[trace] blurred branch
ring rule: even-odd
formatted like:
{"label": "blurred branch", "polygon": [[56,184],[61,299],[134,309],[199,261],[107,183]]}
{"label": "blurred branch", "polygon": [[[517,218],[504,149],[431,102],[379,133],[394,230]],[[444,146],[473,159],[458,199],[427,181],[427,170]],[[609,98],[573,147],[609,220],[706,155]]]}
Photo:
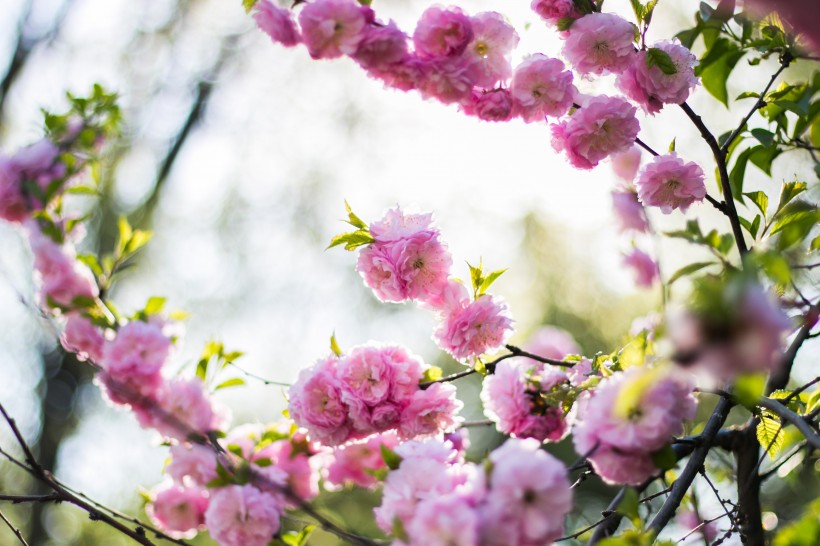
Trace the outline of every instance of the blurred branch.
{"label": "blurred branch", "polygon": [[11,522],[5,515],[1,510],[0,513],[0,518],[8,527],[17,538],[21,544],[25,546],[29,546],[29,545],[18,528],[14,526]]}

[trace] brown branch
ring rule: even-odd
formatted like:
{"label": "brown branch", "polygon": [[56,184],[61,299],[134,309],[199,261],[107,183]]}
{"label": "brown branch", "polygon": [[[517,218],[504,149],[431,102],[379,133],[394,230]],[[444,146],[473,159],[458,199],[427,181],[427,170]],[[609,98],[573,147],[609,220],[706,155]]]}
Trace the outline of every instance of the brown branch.
{"label": "brown branch", "polygon": [[801,416],[789,409],[777,400],[763,397],[756,404],[767,409],[782,419],[780,420],[793,424],[803,435],[808,443],[815,449],[820,449],[820,437],[810,422],[803,416]]}
{"label": "brown branch", "polygon": [[15,527],[9,519],[5,515],[1,510],[0,513],[0,518],[8,527],[14,535],[15,535],[19,542],[25,546],[29,546],[28,542],[24,538],[19,528]]}

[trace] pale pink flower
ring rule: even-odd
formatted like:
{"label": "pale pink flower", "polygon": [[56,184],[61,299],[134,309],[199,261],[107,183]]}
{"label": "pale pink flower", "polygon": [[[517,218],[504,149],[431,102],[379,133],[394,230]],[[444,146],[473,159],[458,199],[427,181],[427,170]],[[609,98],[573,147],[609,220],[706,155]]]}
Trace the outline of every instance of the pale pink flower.
{"label": "pale pink flower", "polygon": [[313,366],[301,371],[297,380],[289,391],[289,414],[296,424],[306,429],[312,439],[329,446],[338,445],[346,441],[350,433],[351,424],[347,417],[348,409],[342,400],[341,385],[336,374],[337,360],[334,355],[320,360]]}
{"label": "pale pink flower", "polygon": [[482,295],[477,299],[460,308],[454,309],[443,316],[440,324],[434,334],[435,339],[440,346],[458,360],[463,360],[497,350],[503,345],[511,333],[513,320],[508,316],[506,303],[490,295]]}
{"label": "pale pink flower", "polygon": [[206,446],[198,444],[178,444],[170,447],[170,461],[164,471],[179,485],[195,485],[204,486],[209,482],[217,477],[216,466],[216,456],[214,450]]}
{"label": "pale pink flower", "polygon": [[529,123],[544,121],[546,116],[560,117],[565,114],[573,103],[577,90],[572,83],[573,79],[572,73],[565,69],[563,62],[557,59],[550,58],[542,54],[534,54],[527,57],[514,71],[510,89],[518,112],[523,120]]}
{"label": "pale pink flower", "polygon": [[588,14],[575,21],[569,29],[562,53],[580,74],[590,74],[621,73],[631,64],[636,53],[634,42],[636,37],[636,26],[613,13],[596,12]]}
{"label": "pale pink flower", "polygon": [[109,393],[113,402],[118,403],[118,396],[154,396],[162,385],[162,368],[169,356],[172,345],[170,340],[165,336],[160,328],[155,325],[135,320],[121,327],[112,341],[106,342],[103,351],[102,365],[104,375],[110,378],[117,388]]}
{"label": "pale pink flower", "polygon": [[315,0],[306,4],[299,15],[299,21],[302,31],[302,39],[314,59],[328,59],[335,58],[345,55],[354,55],[363,37],[366,21],[364,12],[361,6],[353,0]]}
{"label": "pale pink flower", "polygon": [[371,406],[375,405],[386,400],[390,393],[392,374],[392,358],[396,353],[399,359],[410,358],[401,348],[393,347],[361,346],[353,349],[340,362],[337,368],[337,376],[344,391]]}
{"label": "pale pink flower", "polygon": [[621,153],[612,155],[611,158],[611,163],[614,173],[626,183],[631,184],[634,180],[640,166],[642,154],[641,149],[636,145]]}
{"label": "pale pink flower", "polygon": [[410,539],[408,546],[476,546],[479,542],[479,520],[478,513],[467,499],[460,495],[453,493],[448,495],[431,497],[419,502],[414,515],[405,529]]}
{"label": "pale pink flower", "polygon": [[445,57],[441,58],[432,58],[424,65],[424,77],[419,83],[418,89],[424,99],[434,99],[445,104],[460,103],[466,100],[470,97],[474,83],[468,61],[462,57],[452,58]]}
{"label": "pale pink flower", "polygon": [[69,313],[66,324],[60,339],[62,345],[67,351],[75,353],[80,360],[90,360],[95,363],[102,362],[103,351],[105,340],[102,330],[98,327],[92,324],[90,320],[76,313]]}
{"label": "pale pink flower", "polygon": [[456,414],[463,408],[463,403],[456,398],[456,388],[452,385],[441,383],[435,383],[423,390],[418,390],[414,395],[411,402],[401,413],[401,421],[398,429],[401,436],[405,439],[428,436],[452,430],[461,420]]}
{"label": "pale pink flower", "polygon": [[637,286],[648,288],[655,284],[659,279],[659,270],[658,265],[652,257],[638,248],[633,248],[629,253],[624,255],[623,264],[632,270]]}
{"label": "pale pink flower", "polygon": [[[319,475],[316,468],[311,463],[311,457],[312,453],[305,439],[294,438],[276,441],[256,451],[251,458],[252,462],[261,465],[260,459],[270,461],[275,469],[284,473],[286,486],[300,499],[307,501],[317,496],[319,491],[318,487]],[[261,467],[260,472],[264,474],[270,471],[270,466]],[[279,480],[273,478],[274,483]]]}
{"label": "pale pink flower", "polygon": [[507,538],[507,544],[533,545],[550,543],[563,534],[565,516],[572,510],[572,495],[566,467],[557,459],[541,449],[538,441],[531,439],[525,440],[509,439],[502,446],[491,453],[489,459],[493,463],[486,500],[486,512],[496,515],[486,518],[482,534],[494,534],[492,527],[501,521],[510,533]]}
{"label": "pale pink flower", "polygon": [[521,438],[534,438],[540,441],[558,441],[565,437],[569,429],[569,424],[561,407],[545,405],[539,398],[542,392],[547,393],[554,387],[568,380],[566,373],[556,369],[547,368],[537,375],[532,375],[532,368],[525,362],[512,362],[508,360],[498,364],[494,373],[484,379],[481,396],[486,415],[493,421],[500,432]]}
{"label": "pale pink flower", "polygon": [[634,56],[631,65],[617,78],[617,85],[625,95],[640,105],[647,112],[653,114],[658,112],[665,104],[680,104],[684,102],[698,83],[698,79],[694,74],[694,68],[697,64],[697,59],[688,49],[678,43],[665,41],[652,46],[668,54],[676,71],[672,74],[665,74],[660,67],[654,64],[650,66],[650,57],[647,51],[640,51]]}
{"label": "pale pink flower", "polygon": [[184,487],[174,484],[168,484],[153,493],[153,500],[147,504],[146,511],[153,522],[162,530],[176,537],[183,537],[190,538],[204,524],[206,511],[209,503],[207,491],[198,487]]}
{"label": "pale pink flower", "polygon": [[469,60],[470,73],[475,85],[485,88],[492,88],[496,83],[508,80],[512,74],[511,61],[511,53],[520,40],[516,31],[505,19],[502,15],[496,12],[483,12],[471,17],[471,22],[474,35],[473,39],[468,46],[465,53]]}
{"label": "pale pink flower", "polygon": [[413,35],[413,40],[416,53],[423,57],[457,57],[463,53],[474,36],[472,27],[471,20],[460,8],[453,6],[446,8],[438,6],[431,6],[424,11],[419,20]]}
{"label": "pale pink flower", "polygon": [[564,151],[572,165],[580,169],[591,169],[608,156],[626,151],[634,142],[641,127],[635,115],[636,109],[623,99],[601,95],[591,99],[568,119],[552,125],[552,145],[556,152]]}
{"label": "pale pink flower", "polygon": [[649,230],[649,224],[645,209],[639,200],[636,192],[632,190],[616,190],[611,192],[614,213],[618,229],[622,232],[633,231],[639,233],[647,233]]}
{"label": "pale pink flower", "polygon": [[386,24],[371,24],[366,26],[360,43],[353,57],[361,66],[367,69],[385,69],[390,66],[401,61],[407,54],[408,47],[406,34],[398,28],[395,22],[391,20]]}
{"label": "pale pink flower", "polygon": [[445,465],[451,465],[457,462],[459,458],[459,454],[452,442],[443,440],[437,437],[431,437],[420,440],[410,440],[399,443],[393,450],[404,460],[413,459],[420,459]]}
{"label": "pale pink flower", "polygon": [[684,213],[692,203],[702,201],[706,194],[703,171],[695,162],[685,162],[674,152],[652,158],[651,162],[647,164],[641,172],[636,183],[639,198],[644,205],[660,207],[663,214],[668,214],[678,208]]}
{"label": "pale pink flower", "polygon": [[547,22],[554,25],[561,19],[569,18],[576,19],[582,15],[575,7],[573,0],[532,0],[531,9],[543,18]]}
{"label": "pale pink flower", "polygon": [[470,302],[470,296],[465,286],[460,282],[454,279],[449,279],[447,283],[439,294],[424,302],[424,307],[436,312],[446,315],[454,313],[468,305]]}
{"label": "pale pink flower", "polygon": [[41,296],[43,305],[51,307],[50,301],[58,305],[70,307],[76,298],[95,298],[98,294],[98,287],[90,270],[76,259],[73,249],[67,245],[59,245],[42,233],[34,223],[30,223],[28,231],[29,239],[34,256],[34,265],[42,281]]}
{"label": "pale pink flower", "polygon": [[382,243],[393,242],[401,239],[405,239],[417,233],[436,229],[432,227],[433,222],[432,213],[405,213],[398,205],[394,208],[388,209],[380,220],[372,222],[368,228],[373,238],[378,242]]}
{"label": "pale pink flower", "polygon": [[591,360],[584,358],[577,362],[566,372],[569,381],[572,386],[578,386],[585,382],[588,379],[596,374],[593,373]]}
{"label": "pale pink flower", "polygon": [[381,450],[382,446],[393,450],[398,444],[398,439],[395,433],[390,432],[372,436],[365,440],[344,445],[334,449],[332,461],[327,467],[327,482],[339,486],[347,484],[354,484],[360,487],[369,488],[375,486],[377,482],[374,472],[386,468]]}
{"label": "pale pink flower", "polygon": [[514,104],[509,90],[501,88],[487,91],[474,87],[470,100],[466,102],[461,106],[465,114],[475,116],[484,121],[499,122],[508,121],[513,117],[514,109]]}
{"label": "pale pink flower", "polygon": [[21,181],[18,175],[14,170],[10,159],[0,155],[0,218],[10,222],[23,222],[29,215],[29,209],[21,189]]}
{"label": "pale pink flower", "polygon": [[251,485],[232,485],[211,491],[210,504],[205,514],[205,522],[211,537],[221,546],[267,546],[273,539],[280,526],[280,516],[284,509],[282,501],[276,496],[262,491]]}
{"label": "pale pink flower", "polygon": [[263,0],[255,5],[253,16],[257,24],[273,41],[288,47],[296,46],[301,40],[298,29],[297,29],[290,10],[284,9],[275,5],[269,0]]}
{"label": "pale pink flower", "polygon": [[214,409],[204,385],[201,379],[195,377],[188,379],[176,379],[163,383],[160,389],[155,393],[156,405],[133,408],[137,418],[143,428],[154,428],[162,435],[180,440],[186,440],[191,434],[203,435],[218,429],[221,422],[220,416]]}

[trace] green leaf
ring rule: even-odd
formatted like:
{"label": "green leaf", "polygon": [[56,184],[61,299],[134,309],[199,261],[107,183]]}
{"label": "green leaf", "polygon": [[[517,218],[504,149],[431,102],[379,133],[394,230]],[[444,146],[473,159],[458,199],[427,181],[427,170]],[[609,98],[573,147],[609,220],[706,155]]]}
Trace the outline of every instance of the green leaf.
{"label": "green leaf", "polygon": [[503,270],[498,270],[491,273],[485,278],[483,279],[479,288],[478,295],[483,295],[489,288],[507,269],[501,269]]}
{"label": "green leaf", "polygon": [[677,68],[668,53],[658,48],[650,48],[647,50],[646,63],[649,68],[656,66],[666,75],[672,75],[677,73]]}
{"label": "green leaf", "polygon": [[287,546],[305,546],[310,535],[317,525],[312,524],[306,526],[300,531],[290,531],[282,535],[281,540],[282,543]]}
{"label": "green leaf", "polygon": [[570,29],[576,19],[571,17],[565,17],[557,20],[556,27],[558,31],[566,31]]}
{"label": "green leaf", "polygon": [[96,188],[88,186],[84,186],[73,186],[65,190],[65,194],[84,195],[91,195],[96,196],[100,195],[98,190]]}
{"label": "green leaf", "polygon": [[443,372],[441,368],[436,366],[432,366],[425,370],[422,378],[420,383],[427,383],[431,382],[438,381],[443,378]]}
{"label": "green leaf", "polygon": [[768,206],[768,196],[764,192],[760,191],[756,191],[742,194],[751,200],[756,205],[763,215],[764,219],[766,217]]}
{"label": "green leaf", "polygon": [[118,221],[119,239],[117,245],[117,255],[122,256],[125,252],[126,246],[131,239],[133,234],[133,231],[126,217],[121,216]]}
{"label": "green leaf", "polygon": [[355,227],[363,230],[367,230],[368,228],[367,224],[356,215],[353,212],[350,206],[346,200],[344,200],[345,206],[349,218],[348,222]]}
{"label": "green leaf", "polygon": [[144,312],[147,316],[156,315],[162,312],[162,308],[163,309],[166,302],[166,298],[155,296],[151,296],[145,306]]}
{"label": "green leaf", "polygon": [[242,3],[246,13],[250,13],[259,0],[242,0]]}
{"label": "green leaf", "polygon": [[795,181],[793,182],[784,183],[780,195],[779,202],[777,208],[777,213],[781,210],[798,195],[807,189],[807,183]]}
{"label": "green leaf", "polygon": [[636,526],[640,523],[639,506],[639,496],[635,488],[630,487],[625,490],[624,496],[616,508],[616,512],[632,521]]}
{"label": "green leaf", "polygon": [[661,449],[653,452],[650,454],[653,464],[659,469],[664,471],[669,470],[675,467],[677,463],[677,456],[670,443]]}
{"label": "green leaf", "polygon": [[668,152],[674,152],[676,149],[676,138],[677,137],[673,138],[668,147]]}
{"label": "green leaf", "polygon": [[361,229],[354,232],[346,233],[338,235],[332,238],[330,244],[326,249],[332,248],[336,246],[344,244],[344,248],[347,250],[353,250],[358,247],[373,243],[375,240],[368,231],[362,230]]}
{"label": "green leaf", "polygon": [[342,356],[343,352],[338,344],[338,343],[335,337],[335,332],[331,335],[330,342],[330,348],[333,353],[337,356]]}
{"label": "green leaf", "polygon": [[403,459],[394,451],[383,444],[380,447],[381,454],[386,466],[391,470],[395,470],[398,469]]}
{"label": "green leaf", "polygon": [[738,95],[735,100],[740,100],[750,98],[760,98],[760,94],[756,92],[747,91]]}
{"label": "green leaf", "polygon": [[209,363],[209,360],[205,359],[199,359],[196,370],[196,376],[205,382],[207,375],[207,371]]}
{"label": "green leaf", "polygon": [[103,275],[103,271],[98,259],[95,255],[85,254],[83,255],[78,255],[77,259],[88,267],[97,277],[101,277]]}
{"label": "green leaf", "polygon": [[222,382],[216,386],[214,390],[217,391],[226,388],[237,386],[245,385],[246,383],[244,379],[240,377],[235,377]]}
{"label": "green leaf", "polygon": [[765,129],[760,128],[756,128],[751,130],[752,136],[756,138],[762,145],[767,146],[771,146],[774,141],[775,136],[772,132]]}
{"label": "green leaf", "polygon": [[704,268],[711,265],[715,265],[717,262],[698,262],[696,263],[689,264],[683,267],[678,270],[671,276],[667,282],[670,285],[682,277],[687,276]]}
{"label": "green leaf", "polygon": [[810,246],[810,251],[814,252],[815,251],[820,250],[820,235],[818,235],[811,241]]}
{"label": "green leaf", "polygon": [[788,262],[780,252],[771,251],[752,254],[751,258],[758,266],[767,277],[777,284],[785,286],[791,281],[791,269]]}
{"label": "green leaf", "polygon": [[769,176],[771,176],[771,166],[773,162],[782,152],[778,147],[767,147],[762,145],[754,147],[749,157],[753,164],[754,164],[762,170]]}
{"label": "green leaf", "polygon": [[763,410],[756,431],[758,441],[763,448],[769,455],[774,460],[783,446],[785,439],[785,434],[783,434],[781,423],[775,414],[767,410]]}
{"label": "green leaf", "polygon": [[756,374],[752,375],[743,375],[738,377],[733,388],[732,393],[737,401],[744,406],[750,409],[754,407],[758,400],[762,396],[765,386],[766,378],[765,374]]}
{"label": "green leaf", "polygon": [[743,201],[743,185],[745,177],[745,172],[749,157],[752,153],[753,148],[747,148],[737,156],[735,163],[730,172],[729,177],[730,186],[734,199],[742,203]]}
{"label": "green leaf", "polygon": [[745,54],[745,51],[739,51],[735,45],[731,44],[723,55],[707,65],[700,71],[701,80],[705,89],[728,108],[728,95],[726,85],[729,76],[736,65]]}
{"label": "green leaf", "polygon": [[479,290],[484,280],[483,273],[483,267],[481,259],[478,266],[473,266],[468,263],[468,265],[470,272],[471,284],[475,295],[478,295]]}

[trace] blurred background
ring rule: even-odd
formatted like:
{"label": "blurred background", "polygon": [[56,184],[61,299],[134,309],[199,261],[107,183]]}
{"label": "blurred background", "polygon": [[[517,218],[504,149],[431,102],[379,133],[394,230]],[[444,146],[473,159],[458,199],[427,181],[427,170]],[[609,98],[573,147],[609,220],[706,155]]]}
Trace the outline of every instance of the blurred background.
{"label": "blurred background", "polygon": [[[379,304],[354,271],[355,255],[338,249],[324,252],[330,237],[344,230],[344,198],[365,221],[377,219],[390,206],[433,212],[454,257],[454,276],[468,276],[466,260],[493,269],[510,268],[493,288],[509,302],[518,330],[512,342],[521,343],[542,324],[568,329],[588,355],[613,349],[628,331],[633,319],[658,308],[659,290],[637,290],[621,259],[632,243],[613,228],[610,193],[618,181],[606,163],[589,172],[575,171],[551,150],[547,124],[487,124],[415,95],[386,90],[349,60],[312,61],[304,49],[287,50],[269,42],[236,0],[0,0],[0,150],[8,154],[42,136],[40,109],[63,110],[65,90],[83,95],[96,81],[120,94],[126,129],[104,160],[102,199],[77,198],[71,206],[94,212],[83,247],[92,251],[108,251],[115,237],[117,216],[126,215],[134,226],[154,230],[154,239],[112,295],[122,311],[140,309],[149,295],[167,296],[171,308],[187,311],[186,334],[175,358],[179,366],[190,366],[209,338],[223,340],[228,349],[247,352],[238,364],[255,374],[286,383],[326,351],[333,331],[343,348],[373,340],[398,342],[449,372],[458,367],[431,342],[432,316],[414,306]],[[0,399],[19,422],[42,462],[65,482],[109,506],[138,515],[141,511],[140,489],[159,483],[167,450],[153,434],[140,429],[130,415],[107,406],[91,381],[90,368],[59,352],[53,327],[32,307],[31,256],[19,231],[2,223],[0,235]],[[118,545],[130,542],[71,506],[0,506],[24,531],[32,545]],[[709,192],[717,196],[708,150],[679,109],[668,108],[653,118],[642,119],[642,139],[661,151],[676,137],[678,154],[704,164]],[[285,406],[282,389],[249,381],[248,386],[218,392],[216,398],[231,410],[234,424],[276,420]],[[559,56],[560,41],[521,0],[502,9],[522,36],[513,64],[532,52]],[[378,499],[362,493],[341,504],[339,493],[325,495],[316,503],[357,531],[373,532],[369,510]],[[692,23],[692,2],[661,2],[648,35],[650,41],[667,38]],[[748,174],[747,190],[777,187],[783,180],[813,177],[811,164],[797,152],[775,160],[772,187],[760,171]],[[578,490],[578,508],[567,526],[572,530],[596,519],[612,492],[591,479]],[[727,111],[700,88],[690,102],[717,134],[733,126],[748,106]],[[381,0],[375,6],[381,19],[393,18],[409,33],[428,2]],[[667,276],[696,255],[682,243],[650,244]],[[762,87],[773,70],[743,64],[735,72],[728,95]],[[0,463],[0,491],[10,493],[37,490],[20,472]],[[458,384],[467,419],[482,418],[477,383],[468,379]],[[802,502],[791,481],[766,492],[784,514]],[[472,454],[478,458],[501,440],[491,430],[472,429]],[[816,340],[802,351],[794,372],[797,380],[808,378],[819,351]],[[703,225],[729,231],[729,226],[706,205],[692,207]],[[656,229],[672,229],[685,223],[682,214],[652,216]],[[583,92],[611,92],[612,79],[576,82]],[[470,0],[460,5],[470,13],[500,8],[487,0]],[[577,457],[567,441],[553,449],[568,461]],[[336,544],[335,539],[318,531],[311,544]],[[606,5],[628,17],[626,1]],[[687,284],[678,283],[672,299],[683,299]],[[15,543],[2,527],[0,545]],[[12,443],[7,430],[1,430],[3,447]],[[203,536],[195,544],[212,544]]]}

